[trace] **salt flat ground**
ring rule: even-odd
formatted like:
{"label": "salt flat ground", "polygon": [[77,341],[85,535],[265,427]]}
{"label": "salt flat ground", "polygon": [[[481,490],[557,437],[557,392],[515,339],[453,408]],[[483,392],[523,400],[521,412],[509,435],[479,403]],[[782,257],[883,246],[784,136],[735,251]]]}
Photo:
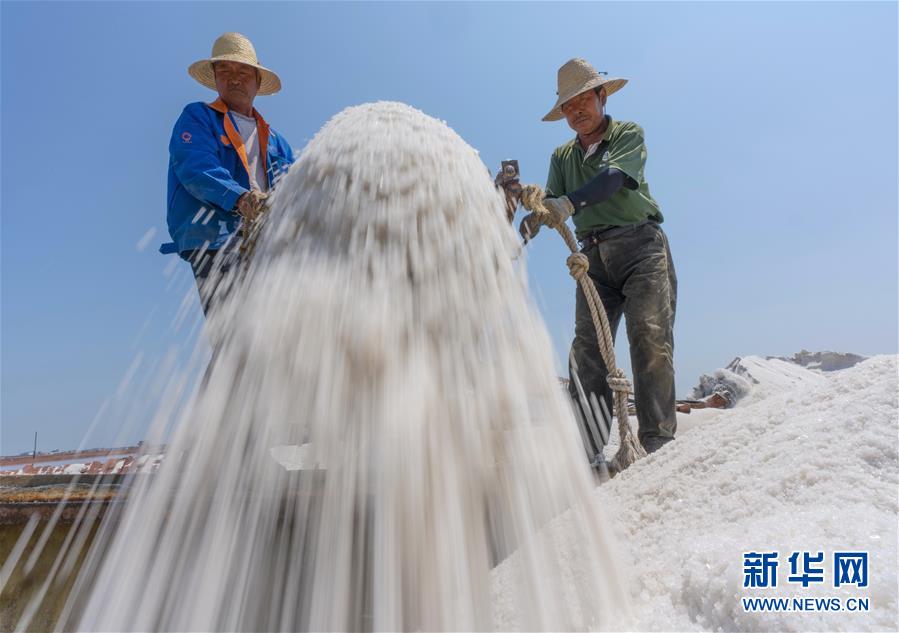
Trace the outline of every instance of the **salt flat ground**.
{"label": "salt flat ground", "polygon": [[[758,383],[734,409],[697,411],[679,417],[678,439],[598,488],[594,498],[618,536],[622,558],[618,575],[631,588],[633,619],[621,628],[645,631],[899,631],[897,608],[897,530],[899,471],[897,452],[897,356],[876,356],[841,372],[820,373],[783,361],[749,357],[742,360]],[[741,597],[791,597],[825,597],[869,599],[869,612],[744,612]],[[833,587],[833,552],[868,551],[868,587]],[[743,552],[778,551],[777,588],[744,588]],[[795,552],[825,552],[825,581],[807,586],[790,581],[789,555]],[[511,561],[495,570],[494,589],[498,627],[517,628],[509,597],[503,594]]]}

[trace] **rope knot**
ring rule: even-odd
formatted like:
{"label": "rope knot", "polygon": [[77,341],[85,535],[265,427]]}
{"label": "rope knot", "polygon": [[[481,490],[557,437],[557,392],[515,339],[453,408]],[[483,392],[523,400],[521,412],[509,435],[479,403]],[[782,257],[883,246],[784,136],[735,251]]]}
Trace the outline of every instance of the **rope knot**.
{"label": "rope knot", "polygon": [[589,259],[585,254],[579,252],[573,253],[567,258],[566,263],[573,278],[579,281],[586,276],[589,269]]}
{"label": "rope knot", "polygon": [[625,375],[623,369],[617,368],[607,376],[607,381],[612,391],[617,392],[630,393],[632,390],[631,386]]}
{"label": "rope knot", "polygon": [[530,184],[524,186],[521,191],[520,200],[523,207],[530,211],[540,214],[548,213],[542,204],[545,197],[545,192],[537,185]]}

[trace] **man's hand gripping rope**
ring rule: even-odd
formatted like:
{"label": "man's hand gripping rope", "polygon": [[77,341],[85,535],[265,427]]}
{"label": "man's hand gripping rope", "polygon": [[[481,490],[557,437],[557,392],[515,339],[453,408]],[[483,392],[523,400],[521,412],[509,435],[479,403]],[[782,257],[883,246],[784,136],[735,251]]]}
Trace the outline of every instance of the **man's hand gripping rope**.
{"label": "man's hand gripping rope", "polygon": [[267,209],[268,199],[268,193],[252,190],[241,195],[238,200],[236,210],[242,219],[241,226],[242,239],[240,245],[241,260],[248,262],[254,250],[262,224],[263,216]]}
{"label": "man's hand gripping rope", "polygon": [[526,242],[537,234],[541,225],[546,225],[557,230],[571,251],[566,261],[571,275],[575,278],[584,292],[597,334],[599,350],[609,373],[607,380],[614,394],[613,410],[618,424],[620,442],[618,450],[610,465],[610,473],[614,475],[645,455],[645,451],[635,436],[628,419],[628,394],[632,389],[624,373],[615,362],[614,347],[609,323],[599,295],[588,275],[589,263],[587,256],[579,251],[577,243],[565,221],[573,214],[573,206],[567,197],[547,198],[544,191],[537,185],[527,185],[522,188],[520,202],[530,213],[522,220],[519,230]]}

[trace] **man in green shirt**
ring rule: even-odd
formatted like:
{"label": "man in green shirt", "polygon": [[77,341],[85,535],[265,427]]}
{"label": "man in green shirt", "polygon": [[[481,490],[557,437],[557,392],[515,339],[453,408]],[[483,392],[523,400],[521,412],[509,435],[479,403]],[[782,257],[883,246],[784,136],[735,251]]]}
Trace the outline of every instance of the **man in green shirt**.
{"label": "man in green shirt", "polygon": [[[614,337],[621,318],[625,317],[631,356],[640,441],[647,452],[653,452],[674,439],[676,424],[673,360],[673,327],[676,303],[676,278],[667,238],[659,224],[664,220],[658,204],[651,196],[644,175],[646,152],[642,128],[634,123],[614,120],[604,113],[607,97],[625,85],[627,80],[604,77],[583,59],[571,59],[558,72],[558,101],[543,121],[566,120],[577,136],[556,149],[551,158],[544,205],[552,216],[549,223],[564,222],[571,216],[582,251],[589,259],[589,276],[602,299]],[[570,392],[585,420],[609,420],[602,407],[612,411],[612,393],[607,381],[608,372],[599,352],[595,330],[584,293],[577,287],[575,336],[570,357]],[[520,230],[526,241],[535,235],[544,216],[531,213],[523,220]],[[586,431],[587,450],[601,462],[604,438]]]}

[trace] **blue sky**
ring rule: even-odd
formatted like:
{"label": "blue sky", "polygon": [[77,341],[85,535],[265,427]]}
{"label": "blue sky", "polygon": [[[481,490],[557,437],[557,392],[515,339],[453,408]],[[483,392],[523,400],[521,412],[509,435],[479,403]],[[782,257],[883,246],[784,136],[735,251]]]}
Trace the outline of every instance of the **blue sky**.
{"label": "blue sky", "polygon": [[[519,158],[524,182],[544,183],[551,150],[572,136],[566,124],[539,121],[554,101],[556,68],[575,55],[631,82],[608,101],[610,115],[642,124],[648,148],[647,179],[664,212],[679,281],[675,360],[678,395],[686,395],[699,376],[743,354],[787,355],[806,347],[872,354],[897,352],[897,5],[893,3],[364,3],[360,4],[254,3],[2,3],[2,148],[0,345],[0,455],[30,450],[36,430],[41,450],[141,440],[143,425],[121,423],[154,407],[150,389],[133,376],[153,373],[156,360],[189,341],[196,330],[170,326],[185,295],[191,324],[199,314],[186,268],[155,252],[164,235],[167,144],[172,126],[185,103],[215,98],[186,74],[189,63],[208,56],[213,40],[224,31],[239,30],[255,41],[260,60],[282,76],[283,92],[255,101],[270,123],[300,150],[328,118],[347,106],[382,99],[404,101],[446,122],[473,146],[493,170],[503,158]],[[561,359],[565,359],[573,330],[574,287],[565,267],[563,243],[550,234],[529,246],[530,279]],[[623,327],[618,344],[619,362],[629,370]]]}

